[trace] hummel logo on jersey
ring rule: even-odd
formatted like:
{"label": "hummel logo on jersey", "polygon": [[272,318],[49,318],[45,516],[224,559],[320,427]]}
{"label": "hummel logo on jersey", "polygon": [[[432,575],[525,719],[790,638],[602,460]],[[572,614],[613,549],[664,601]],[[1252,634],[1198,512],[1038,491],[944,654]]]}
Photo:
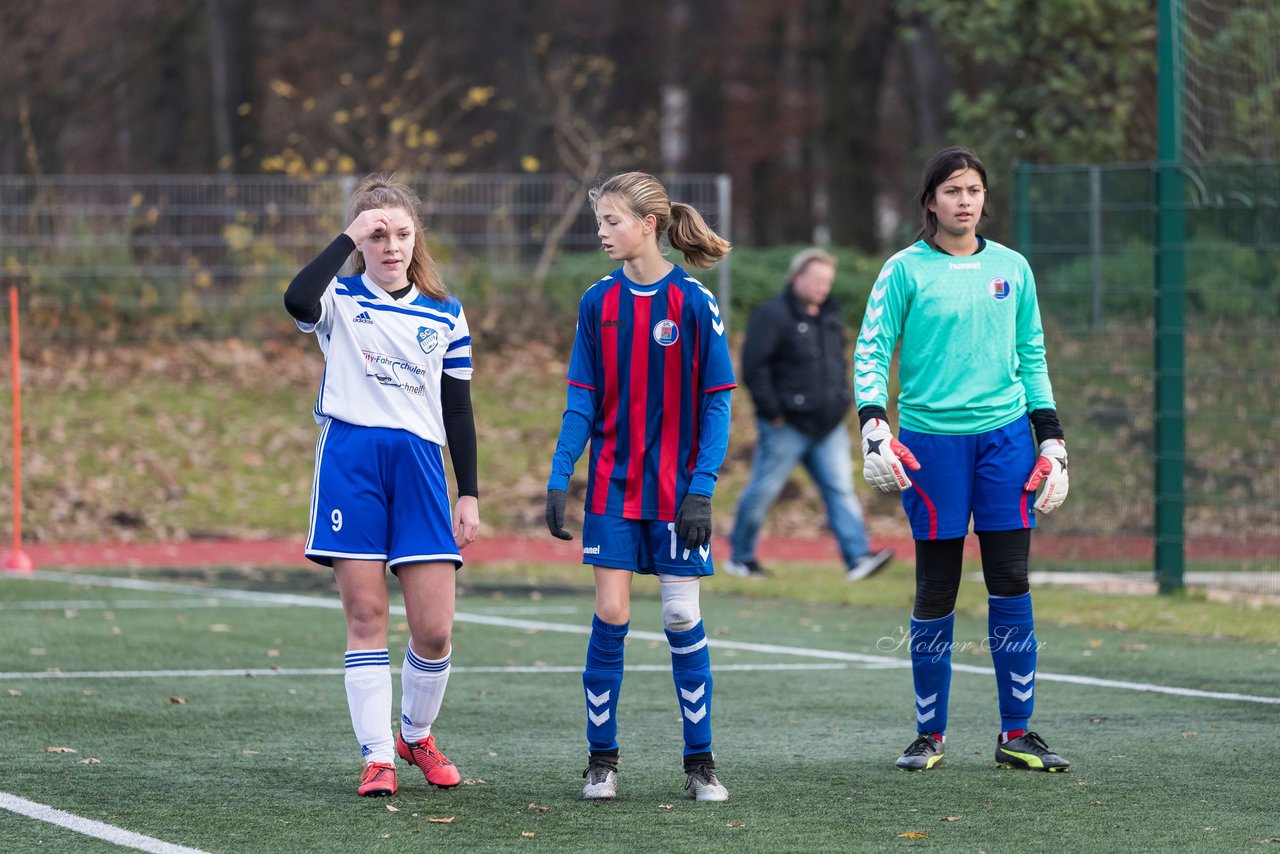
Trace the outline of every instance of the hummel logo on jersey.
{"label": "hummel logo on jersey", "polygon": [[601,551],[600,546],[584,546],[582,551],[584,555],[599,555]]}
{"label": "hummel logo on jersey", "polygon": [[368,311],[364,311],[353,318],[354,322],[363,323],[374,323]]}

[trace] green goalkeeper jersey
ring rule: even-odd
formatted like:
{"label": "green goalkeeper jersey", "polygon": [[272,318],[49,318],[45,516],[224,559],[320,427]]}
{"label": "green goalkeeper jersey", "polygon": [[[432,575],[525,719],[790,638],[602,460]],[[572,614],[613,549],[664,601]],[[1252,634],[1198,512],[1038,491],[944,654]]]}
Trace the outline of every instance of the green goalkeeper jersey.
{"label": "green goalkeeper jersey", "polygon": [[985,240],[980,251],[970,256],[951,256],[921,240],[887,259],[870,294],[855,351],[854,388],[857,406],[887,406],[891,357],[900,343],[898,427],[926,433],[974,434],[1002,427],[1031,410],[1056,408],[1048,373],[1034,277],[1023,255],[993,241]]}

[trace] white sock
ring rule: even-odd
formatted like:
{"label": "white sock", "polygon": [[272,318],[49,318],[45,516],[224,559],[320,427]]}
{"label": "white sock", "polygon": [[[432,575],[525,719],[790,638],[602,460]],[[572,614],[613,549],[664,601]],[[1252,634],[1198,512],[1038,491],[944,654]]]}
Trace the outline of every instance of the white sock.
{"label": "white sock", "polygon": [[401,735],[407,743],[415,743],[429,737],[432,725],[439,713],[451,668],[449,654],[438,660],[430,660],[419,657],[408,647],[401,673],[402,699]]}
{"label": "white sock", "polygon": [[348,650],[345,655],[345,685],[352,724],[364,761],[394,762],[394,744],[391,727],[392,685],[388,649],[373,650]]}

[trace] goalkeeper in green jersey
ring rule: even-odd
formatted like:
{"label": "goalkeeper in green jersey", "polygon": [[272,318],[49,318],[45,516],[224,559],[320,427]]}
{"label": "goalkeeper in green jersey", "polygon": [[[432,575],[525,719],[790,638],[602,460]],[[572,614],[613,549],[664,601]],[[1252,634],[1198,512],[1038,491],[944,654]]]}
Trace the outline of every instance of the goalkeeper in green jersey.
{"label": "goalkeeper in green jersey", "polygon": [[[913,671],[917,736],[896,763],[907,771],[936,768],[944,754],[955,603],[961,577],[964,540],[971,527],[978,537],[989,600],[989,644],[996,677],[1000,723],[994,759],[1002,767],[1064,772],[1070,765],[1028,727],[1034,702],[1037,649],[1028,580],[1029,536],[1037,515],[1057,508],[1068,494],[1067,455],[1049,378],[1034,278],[1024,256],[979,234],[988,184],[985,167],[972,151],[954,146],[936,153],[925,166],[919,198],[924,225],[917,241],[887,260],[870,294],[855,352],[854,391],[862,428],[864,478],[880,492],[899,493],[915,539],[917,584],[909,637]],[[891,432],[886,416],[891,356],[899,348],[898,434]]]}

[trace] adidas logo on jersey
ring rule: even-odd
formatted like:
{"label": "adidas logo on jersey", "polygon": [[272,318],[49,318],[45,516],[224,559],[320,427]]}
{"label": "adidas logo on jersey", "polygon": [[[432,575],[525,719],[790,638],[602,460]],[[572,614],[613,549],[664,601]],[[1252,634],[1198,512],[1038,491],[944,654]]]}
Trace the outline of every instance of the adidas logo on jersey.
{"label": "adidas logo on jersey", "polygon": [[364,311],[353,318],[354,322],[367,323],[374,323],[368,311]]}

